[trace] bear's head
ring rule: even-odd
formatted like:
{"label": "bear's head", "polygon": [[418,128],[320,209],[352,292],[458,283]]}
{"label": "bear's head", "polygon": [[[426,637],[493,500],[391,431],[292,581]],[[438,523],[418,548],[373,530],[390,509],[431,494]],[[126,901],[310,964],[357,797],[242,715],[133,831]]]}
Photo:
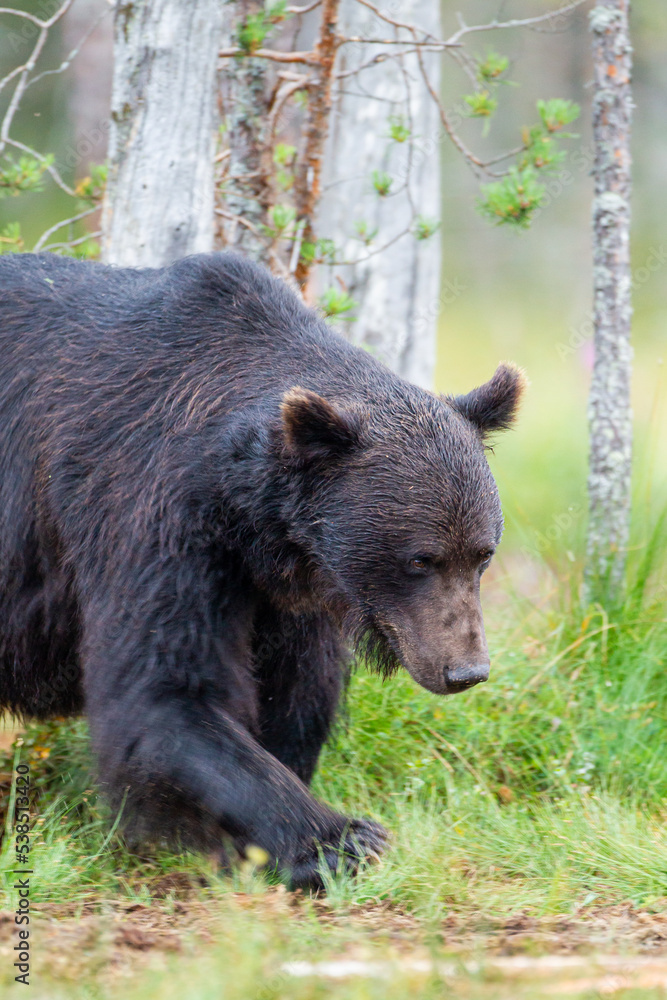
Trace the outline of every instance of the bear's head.
{"label": "bear's head", "polygon": [[331,399],[297,386],[284,395],[281,406],[282,459],[299,494],[290,528],[292,541],[308,552],[313,581],[357,645],[365,648],[372,662],[387,672],[402,664],[419,684],[433,692],[445,694],[460,691],[488,678],[489,662],[480,601],[480,580],[499,543],[503,522],[497,489],[485,456],[485,440],[490,433],[512,425],[525,380],[521,372],[513,366],[501,365],[489,382],[460,397],[438,397],[411,387],[364,405]]}

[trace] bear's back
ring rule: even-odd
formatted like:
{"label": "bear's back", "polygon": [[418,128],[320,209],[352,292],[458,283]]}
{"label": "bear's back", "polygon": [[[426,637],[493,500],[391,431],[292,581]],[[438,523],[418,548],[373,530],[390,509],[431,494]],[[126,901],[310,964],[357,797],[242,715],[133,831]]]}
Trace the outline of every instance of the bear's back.
{"label": "bear's back", "polygon": [[47,390],[33,394],[41,407],[47,397],[54,403],[53,388],[58,385],[58,400],[74,407],[83,393],[92,404],[139,410],[172,409],[175,398],[215,399],[218,412],[259,404],[277,409],[282,393],[297,385],[345,402],[356,400],[371,412],[384,400],[383,421],[394,411],[434,404],[432,397],[399,378],[373,357],[335,333],[287,285],[258,264],[228,251],[189,256],[160,269],[123,268],[47,254],[0,257],[0,410],[4,391],[13,379],[41,382]]}
{"label": "bear's back", "polygon": [[45,351],[45,339],[66,327],[70,339],[85,328],[88,341],[98,332],[114,331],[120,345],[126,336],[134,336],[135,348],[152,341],[206,347],[206,341],[218,347],[223,336],[253,339],[287,338],[312,325],[315,317],[282,282],[274,278],[263,268],[232,252],[192,255],[163,268],[125,268],[62,257],[50,253],[5,255],[0,258],[0,335],[6,342],[20,335],[28,338],[27,349]]}

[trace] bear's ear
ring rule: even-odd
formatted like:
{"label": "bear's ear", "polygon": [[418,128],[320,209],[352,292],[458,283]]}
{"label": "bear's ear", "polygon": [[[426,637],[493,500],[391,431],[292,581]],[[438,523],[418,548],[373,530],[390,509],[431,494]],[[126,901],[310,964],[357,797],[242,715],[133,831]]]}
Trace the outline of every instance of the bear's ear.
{"label": "bear's ear", "polygon": [[337,408],[315,392],[295,386],[284,394],[281,405],[284,441],[289,452],[301,461],[307,462],[341,456],[359,446],[361,439],[361,422],[355,415]]}
{"label": "bear's ear", "polygon": [[473,423],[483,435],[495,431],[509,428],[515,419],[522,394],[527,385],[527,379],[523,371],[511,363],[503,363],[498,367],[490,380],[467,394],[455,397],[451,400],[452,404],[462,415]]}

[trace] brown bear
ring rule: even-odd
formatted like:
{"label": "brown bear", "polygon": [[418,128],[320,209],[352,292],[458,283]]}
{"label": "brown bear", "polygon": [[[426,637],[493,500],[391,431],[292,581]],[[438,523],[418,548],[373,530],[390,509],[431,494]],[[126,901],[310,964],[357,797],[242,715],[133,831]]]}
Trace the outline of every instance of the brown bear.
{"label": "brown bear", "polygon": [[427,690],[448,695],[488,679],[489,665],[479,597],[480,578],[500,540],[503,515],[485,455],[485,435],[512,424],[522,388],[520,371],[502,364],[488,383],[461,397],[441,397],[412,386],[334,333],[281,282],[247,259],[228,253],[193,256],[160,270],[119,269],[45,254],[0,257],[0,463],[0,709],[36,717],[86,711],[102,781],[140,836],[182,838],[199,846],[260,846],[294,886],[321,888],[323,865],[353,867],[384,848],[386,833],[377,823],[342,816],[315,799],[307,788],[334,716],[347,670],[348,644],[364,650],[371,664],[388,673],[402,665]]}

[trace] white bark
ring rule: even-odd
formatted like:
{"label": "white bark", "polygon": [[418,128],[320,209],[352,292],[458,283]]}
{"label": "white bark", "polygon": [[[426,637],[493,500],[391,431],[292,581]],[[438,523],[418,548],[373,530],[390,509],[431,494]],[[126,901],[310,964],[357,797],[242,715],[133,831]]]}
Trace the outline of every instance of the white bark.
{"label": "white bark", "polygon": [[109,179],[103,214],[103,257],[107,262],[125,265],[160,266],[189,253],[209,251],[213,246],[213,168],[216,116],[215,86],[217,58],[222,36],[222,4],[217,0],[135,0],[119,5],[116,12]]}
{"label": "white bark", "polygon": [[622,583],[629,530],[631,483],[632,417],[630,402],[631,361],[630,331],[631,321],[631,278],[629,244],[631,179],[629,142],[632,102],[630,81],[632,65],[628,23],[629,0],[603,0],[589,13],[593,40],[595,87],[593,107],[595,197],[593,206],[595,363],[589,399],[590,444],[589,489],[590,514],[587,575],[592,595],[602,583],[613,594]]}
{"label": "white bark", "polygon": [[[267,60],[245,56],[239,59],[225,59],[223,74],[223,90],[230,151],[228,175],[224,190],[225,207],[236,219],[226,222],[224,239],[225,245],[268,265],[267,239],[261,236],[262,226],[268,225],[267,210],[270,203],[270,194],[266,182],[266,130],[268,109],[267,76]],[[230,6],[229,31],[224,43],[233,44],[233,30],[252,16],[257,16],[264,8],[263,0],[235,0]]]}
{"label": "white bark", "polygon": [[[440,217],[440,163],[438,138],[440,130],[438,113],[421,77],[416,56],[408,54],[401,63],[393,58],[364,70],[360,76],[343,79],[336,88],[325,163],[324,191],[315,229],[319,238],[332,238],[346,260],[355,260],[369,253],[355,237],[354,222],[364,220],[378,232],[371,250],[383,246],[412,224],[415,212],[431,219]],[[406,379],[432,389],[435,365],[441,262],[439,233],[420,242],[409,232],[383,251],[340,272],[352,298],[358,303],[354,323],[346,324],[351,340],[364,346]],[[343,0],[340,11],[340,30],[344,35],[377,37],[387,31],[368,9],[354,0]],[[440,38],[440,5],[432,0],[403,0],[397,15],[403,21],[417,24]],[[411,159],[407,144],[388,141],[388,116],[404,114],[408,97],[411,121],[406,120],[416,141]],[[336,70],[344,72],[369,59],[369,47],[362,44],[342,46]],[[389,197],[379,197],[371,183],[373,170],[383,170],[394,177]],[[439,89],[439,54],[424,53],[424,63],[437,93]]]}

